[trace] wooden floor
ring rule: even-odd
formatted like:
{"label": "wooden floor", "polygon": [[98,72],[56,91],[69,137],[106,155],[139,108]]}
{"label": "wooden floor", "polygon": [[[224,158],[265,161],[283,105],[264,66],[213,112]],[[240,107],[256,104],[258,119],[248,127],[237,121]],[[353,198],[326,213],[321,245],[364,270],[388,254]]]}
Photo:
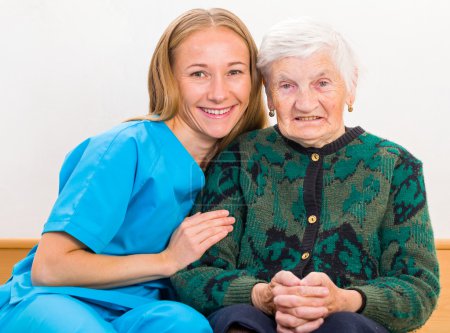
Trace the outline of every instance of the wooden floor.
{"label": "wooden floor", "polygon": [[[440,264],[441,278],[440,276],[441,288],[441,295],[436,309],[425,326],[414,332],[421,333],[450,333],[450,240],[437,240],[436,243],[438,259]],[[24,257],[25,257],[29,250],[37,243],[37,239],[0,239],[0,284],[3,284],[10,277],[12,265]]]}

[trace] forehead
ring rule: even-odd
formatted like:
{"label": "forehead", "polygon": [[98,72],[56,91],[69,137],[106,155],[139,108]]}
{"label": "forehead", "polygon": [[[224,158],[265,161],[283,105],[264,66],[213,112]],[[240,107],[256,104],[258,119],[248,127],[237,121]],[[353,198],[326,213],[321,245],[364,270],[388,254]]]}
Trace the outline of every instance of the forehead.
{"label": "forehead", "polygon": [[340,73],[335,64],[334,60],[328,52],[318,52],[304,58],[296,57],[287,57],[279,59],[273,62],[270,68],[269,75],[272,81],[278,81],[284,79],[313,79],[321,76],[325,76],[337,79],[341,78]]}
{"label": "forehead", "polygon": [[225,55],[236,58],[248,58],[245,62],[249,62],[249,51],[246,43],[242,37],[227,27],[209,27],[192,33],[183,40],[177,47],[174,52],[175,61],[179,60],[192,61],[194,57],[201,60],[210,62],[217,58],[221,55]]}

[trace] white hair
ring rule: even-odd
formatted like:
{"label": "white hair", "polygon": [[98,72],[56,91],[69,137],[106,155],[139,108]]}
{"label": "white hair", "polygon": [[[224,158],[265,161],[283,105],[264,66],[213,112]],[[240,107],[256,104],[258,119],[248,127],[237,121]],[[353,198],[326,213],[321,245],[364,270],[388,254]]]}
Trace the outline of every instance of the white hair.
{"label": "white hair", "polygon": [[356,84],[358,73],[358,66],[356,58],[352,49],[348,42],[336,31],[331,26],[314,20],[310,18],[303,17],[298,19],[291,19],[280,22],[271,28],[264,37],[259,51],[257,65],[266,81],[270,81],[270,72],[272,63],[282,58],[291,57],[307,58],[317,52],[329,52],[346,85],[348,91],[354,91]]}

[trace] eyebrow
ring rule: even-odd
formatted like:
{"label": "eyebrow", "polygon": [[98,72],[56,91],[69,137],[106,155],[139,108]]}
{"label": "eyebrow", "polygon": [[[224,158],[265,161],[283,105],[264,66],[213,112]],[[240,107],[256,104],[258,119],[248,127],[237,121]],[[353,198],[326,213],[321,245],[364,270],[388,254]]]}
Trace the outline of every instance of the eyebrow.
{"label": "eyebrow", "polygon": [[[283,81],[286,80],[290,81],[293,80],[292,78],[287,75],[289,74],[282,73],[274,77],[274,81],[277,82]],[[315,79],[316,79],[322,76],[328,76],[330,75],[330,71],[329,70],[325,70],[313,75],[312,78]]]}
{"label": "eyebrow", "polygon": [[278,82],[286,80],[291,80],[289,81],[293,80],[287,76],[283,73],[282,72],[280,76],[280,74],[275,76],[274,75],[274,80],[272,81],[277,82]]}
{"label": "eyebrow", "polygon": [[330,75],[330,71],[328,70],[324,70],[326,71],[323,71],[314,76],[315,78],[323,76],[327,76]]}
{"label": "eyebrow", "polygon": [[[188,69],[192,67],[196,67],[207,68],[208,66],[207,64],[201,63],[196,63],[189,65],[189,66],[185,68]],[[249,65],[243,62],[239,61],[235,61],[227,64],[228,67],[236,65],[240,65],[249,66]]]}

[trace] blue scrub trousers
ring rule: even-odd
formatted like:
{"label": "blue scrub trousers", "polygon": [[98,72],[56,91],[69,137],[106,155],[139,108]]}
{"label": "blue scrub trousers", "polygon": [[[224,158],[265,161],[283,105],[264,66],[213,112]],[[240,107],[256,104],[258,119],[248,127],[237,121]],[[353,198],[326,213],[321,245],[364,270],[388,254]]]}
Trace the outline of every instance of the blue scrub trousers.
{"label": "blue scrub trousers", "polygon": [[199,313],[185,304],[172,301],[155,301],[126,311],[112,310],[96,304],[88,303],[74,297],[62,294],[39,294],[12,305],[6,305],[0,312],[0,332],[5,333],[15,333],[19,332],[34,333],[54,333],[58,332],[71,333],[90,333],[116,332],[139,333],[154,332],[163,333],[168,332],[175,333],[188,332],[211,333],[212,330],[207,320]]}

